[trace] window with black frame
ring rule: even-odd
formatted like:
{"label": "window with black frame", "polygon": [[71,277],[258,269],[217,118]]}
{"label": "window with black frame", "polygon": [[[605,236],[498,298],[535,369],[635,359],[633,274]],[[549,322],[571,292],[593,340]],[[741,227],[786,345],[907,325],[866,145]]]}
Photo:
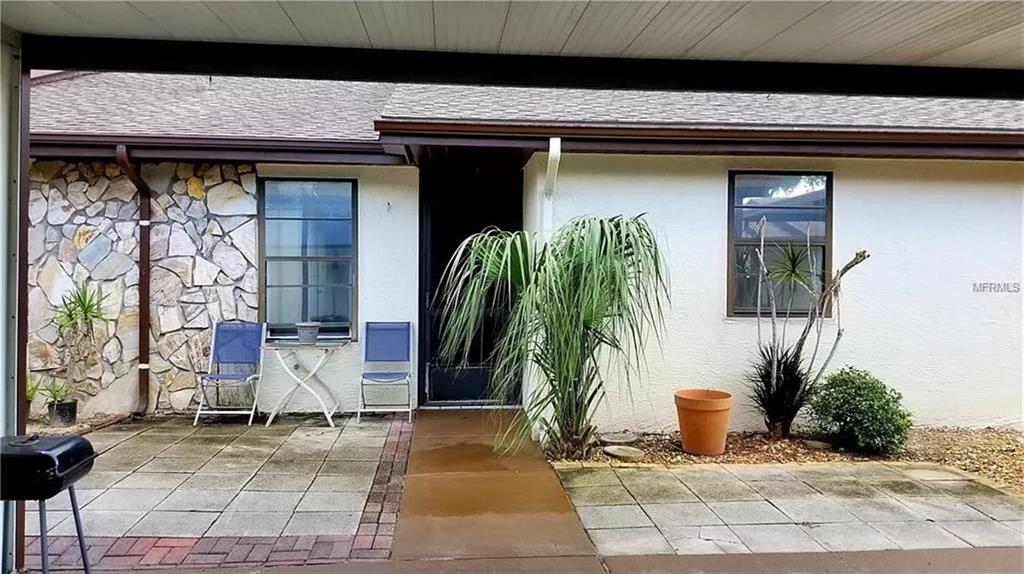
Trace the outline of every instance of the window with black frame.
{"label": "window with black frame", "polygon": [[730,315],[742,316],[757,314],[758,284],[762,276],[756,250],[760,244],[760,227],[764,221],[765,264],[768,270],[769,282],[760,287],[761,314],[769,314],[768,284],[774,293],[777,310],[780,315],[807,315],[830,271],[830,251],[832,174],[821,172],[773,172],[731,171],[729,175],[729,265],[728,311]]}
{"label": "window with black frame", "polygon": [[353,308],[355,195],[353,181],[264,180],[264,253],[265,317],[272,337],[290,337],[296,334],[295,323],[313,321],[321,323],[320,336],[348,336],[351,332]]}

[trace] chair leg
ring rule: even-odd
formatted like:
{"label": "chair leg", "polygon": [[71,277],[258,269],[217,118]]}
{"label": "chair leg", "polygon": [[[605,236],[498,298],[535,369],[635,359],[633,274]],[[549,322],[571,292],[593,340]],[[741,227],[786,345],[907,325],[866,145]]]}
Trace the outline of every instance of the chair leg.
{"label": "chair leg", "polygon": [[193,426],[197,426],[199,418],[201,414],[205,396],[205,389],[203,388],[203,384],[200,380],[199,387],[197,390],[198,398],[197,411],[194,419]]}
{"label": "chair leg", "polygon": [[250,381],[250,386],[253,392],[253,402],[248,423],[248,427],[252,425],[253,419],[256,412],[258,400],[258,390],[259,386],[258,381]]}

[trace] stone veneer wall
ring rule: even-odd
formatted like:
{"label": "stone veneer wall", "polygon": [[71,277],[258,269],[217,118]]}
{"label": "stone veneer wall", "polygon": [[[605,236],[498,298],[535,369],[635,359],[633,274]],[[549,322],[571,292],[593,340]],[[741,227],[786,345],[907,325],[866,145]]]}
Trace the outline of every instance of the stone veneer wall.
{"label": "stone veneer wall", "polygon": [[[64,294],[82,281],[101,291],[106,315],[110,320],[98,333],[99,353],[76,373],[75,389],[82,413],[128,413],[137,404],[138,326],[138,191],[115,163],[46,161],[34,161],[30,173],[31,193],[28,205],[29,223],[29,372],[45,374],[58,366],[57,333],[51,319]],[[257,320],[258,312],[256,175],[251,164],[202,164],[167,162],[141,165],[141,175],[153,190],[151,240],[151,365],[150,410],[185,409],[193,393],[196,370],[204,370],[208,362],[212,323],[222,320]]]}

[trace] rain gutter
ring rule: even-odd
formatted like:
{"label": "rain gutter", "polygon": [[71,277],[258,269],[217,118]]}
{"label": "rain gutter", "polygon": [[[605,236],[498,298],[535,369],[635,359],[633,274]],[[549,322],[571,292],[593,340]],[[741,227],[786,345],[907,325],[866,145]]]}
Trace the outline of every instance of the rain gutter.
{"label": "rain gutter", "polygon": [[152,192],[131,161],[126,144],[118,144],[115,149],[117,163],[139,192],[139,256],[138,260],[139,278],[138,288],[139,294],[138,327],[138,402],[135,410],[135,414],[145,414],[148,409],[150,380],[149,374],[150,286],[150,267],[151,263],[150,246],[150,203]]}

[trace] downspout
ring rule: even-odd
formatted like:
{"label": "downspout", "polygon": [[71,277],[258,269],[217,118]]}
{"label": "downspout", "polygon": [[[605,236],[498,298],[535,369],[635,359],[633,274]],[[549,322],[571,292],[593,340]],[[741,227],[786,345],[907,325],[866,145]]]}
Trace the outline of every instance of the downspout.
{"label": "downspout", "polygon": [[139,351],[138,364],[138,390],[139,398],[135,414],[144,414],[148,411],[150,382],[149,378],[150,285],[150,267],[151,263],[150,246],[150,203],[152,191],[131,162],[126,145],[116,145],[116,162],[139,192],[139,258],[138,262],[139,276],[138,347]]}
{"label": "downspout", "polygon": [[549,240],[553,233],[553,198],[558,172],[561,155],[561,137],[550,137],[549,142],[548,159],[542,201],[540,208],[541,214],[542,231],[544,240]]}

